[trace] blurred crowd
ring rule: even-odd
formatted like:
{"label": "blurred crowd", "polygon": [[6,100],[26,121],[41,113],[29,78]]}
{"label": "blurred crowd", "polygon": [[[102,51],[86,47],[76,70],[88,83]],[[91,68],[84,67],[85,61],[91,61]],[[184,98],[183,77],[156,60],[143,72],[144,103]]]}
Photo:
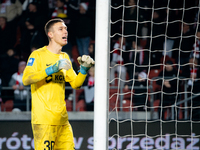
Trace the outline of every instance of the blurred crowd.
{"label": "blurred crowd", "polygon": [[[146,81],[149,77],[151,70],[155,69],[159,70],[157,76],[161,76],[163,80],[159,80],[155,83],[160,86],[163,91],[158,97],[163,101],[158,105],[167,106],[174,103],[177,99],[175,93],[181,90],[180,83],[178,77],[184,77],[187,82],[188,88],[194,93],[200,93],[199,89],[193,87],[198,87],[199,83],[200,71],[199,66],[200,60],[199,51],[200,37],[198,0],[124,0],[111,0],[111,25],[110,64],[111,68],[110,73],[110,86],[116,85],[115,78],[118,72],[121,82],[116,83],[124,90],[130,90],[129,86],[145,87],[149,84]],[[63,47],[63,51],[69,54],[73,63],[73,67],[78,71],[78,65],[76,61],[76,56],[85,54],[90,55],[94,60],[95,56],[94,50],[95,46],[95,0],[0,0],[0,64],[1,86],[9,86],[14,73],[19,73],[14,76],[20,76],[18,68],[26,62],[31,52],[47,44],[47,38],[44,32],[44,25],[49,19],[58,17],[64,20],[68,29],[68,44]],[[91,94],[94,86],[94,68],[92,68],[87,78],[85,92],[80,94],[80,99],[84,99],[88,110],[93,110],[93,103],[94,97],[89,95]],[[149,89],[136,89],[134,97],[135,106],[138,105],[142,106],[147,98],[147,95],[140,93],[147,93]],[[69,100],[72,93],[66,91]],[[3,96],[10,94],[2,91]],[[139,107],[135,110],[145,110]],[[18,77],[15,77],[16,81],[15,84],[17,84]],[[75,46],[78,50],[73,52]],[[198,103],[192,103],[198,106]]]}
{"label": "blurred crowd", "polygon": [[[189,62],[189,58],[193,57],[199,60],[199,40],[200,36],[198,0],[191,1],[189,0],[154,0],[156,1],[148,0],[129,0],[125,1],[125,6],[122,2],[124,2],[119,0],[117,1],[113,1],[113,6],[116,6],[111,11],[112,22],[111,26],[112,44],[111,50],[123,49],[122,58],[117,57],[113,56],[117,54],[115,50],[112,56],[112,63],[117,62],[116,58],[121,59],[121,63],[134,62],[139,65],[140,64],[149,64],[156,68],[160,68],[161,58],[164,56],[173,59],[174,63],[180,64],[182,69],[183,65]],[[147,69],[149,67],[143,68],[138,68],[136,67],[137,72]],[[138,53],[136,53],[132,50],[137,50]],[[124,8],[118,6],[124,5]],[[115,8],[120,7],[117,9]]]}

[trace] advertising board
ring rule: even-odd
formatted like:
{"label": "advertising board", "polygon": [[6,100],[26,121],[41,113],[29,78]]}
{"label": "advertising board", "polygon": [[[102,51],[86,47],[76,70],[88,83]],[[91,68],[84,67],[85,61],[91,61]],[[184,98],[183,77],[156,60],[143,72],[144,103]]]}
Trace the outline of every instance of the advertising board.
{"label": "advertising board", "polygon": [[[109,125],[109,150],[114,149],[121,149],[119,150],[128,149],[132,149],[136,150],[143,149],[177,149],[191,149],[196,150],[200,149],[200,143],[199,139],[200,131],[200,124],[194,122],[191,129],[191,123],[187,122],[178,123],[174,122],[166,123],[162,123],[162,129],[160,122],[153,122],[147,124],[143,122],[129,122],[117,123],[113,121]],[[30,121],[0,121],[0,150],[34,150],[34,143]],[[72,120],[74,121],[70,121],[73,129],[74,134],[75,150],[93,150],[93,121],[76,121]]]}

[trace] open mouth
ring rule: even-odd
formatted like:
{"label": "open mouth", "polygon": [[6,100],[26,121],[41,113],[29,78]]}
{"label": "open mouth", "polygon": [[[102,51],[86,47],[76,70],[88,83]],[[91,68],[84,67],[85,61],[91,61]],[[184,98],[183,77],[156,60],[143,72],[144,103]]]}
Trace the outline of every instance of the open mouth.
{"label": "open mouth", "polygon": [[62,39],[67,39],[67,37],[62,37]]}

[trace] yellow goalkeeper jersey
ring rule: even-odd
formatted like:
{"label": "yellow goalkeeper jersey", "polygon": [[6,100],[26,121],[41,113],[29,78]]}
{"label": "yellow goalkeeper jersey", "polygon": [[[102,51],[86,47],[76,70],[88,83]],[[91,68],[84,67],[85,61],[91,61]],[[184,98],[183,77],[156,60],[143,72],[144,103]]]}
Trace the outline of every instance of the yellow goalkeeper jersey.
{"label": "yellow goalkeeper jersey", "polygon": [[60,59],[66,58],[71,62],[68,55],[62,51],[60,54],[55,54],[49,51],[45,46],[31,53],[28,60],[27,65],[24,71],[23,76],[23,84],[27,85],[31,84],[32,107],[31,122],[34,124],[43,124],[58,125],[62,125],[67,124],[68,116],[66,108],[65,97],[65,82],[69,82],[72,88],[77,89],[82,85],[85,79],[86,75],[80,73],[77,75],[74,71],[72,67],[68,70],[63,69],[58,72],[48,76],[45,71],[46,68],[54,64]]}

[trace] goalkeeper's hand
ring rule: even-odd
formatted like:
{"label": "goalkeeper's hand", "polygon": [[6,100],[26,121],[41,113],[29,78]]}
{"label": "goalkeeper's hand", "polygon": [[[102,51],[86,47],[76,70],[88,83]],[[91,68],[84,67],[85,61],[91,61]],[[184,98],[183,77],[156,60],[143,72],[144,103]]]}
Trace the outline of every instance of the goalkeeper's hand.
{"label": "goalkeeper's hand", "polygon": [[58,60],[54,65],[52,65],[49,67],[45,69],[47,75],[50,75],[57,72],[62,69],[70,70],[69,69],[71,68],[71,64],[69,60],[67,59],[62,59]]}
{"label": "goalkeeper's hand", "polygon": [[80,72],[83,74],[87,74],[88,70],[93,66],[94,66],[95,62],[91,57],[87,55],[83,55],[82,58],[80,55],[77,59],[81,67],[80,68]]}

